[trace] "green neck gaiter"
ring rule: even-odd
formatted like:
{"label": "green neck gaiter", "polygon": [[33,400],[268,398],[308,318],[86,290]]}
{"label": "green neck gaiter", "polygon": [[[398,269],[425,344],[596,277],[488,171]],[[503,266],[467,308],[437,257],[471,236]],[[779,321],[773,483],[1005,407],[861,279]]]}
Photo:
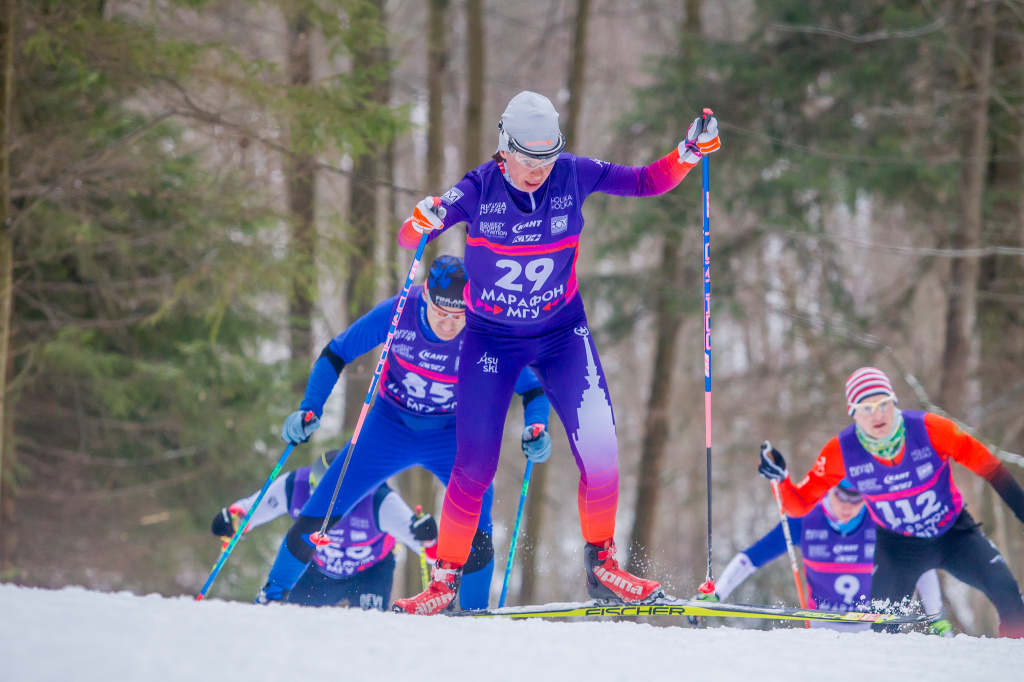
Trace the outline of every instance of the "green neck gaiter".
{"label": "green neck gaiter", "polygon": [[905,439],[905,426],[901,411],[896,407],[894,423],[892,430],[888,436],[880,439],[873,438],[867,434],[857,424],[856,431],[859,442],[867,451],[877,458],[891,461],[899,454],[903,447]]}

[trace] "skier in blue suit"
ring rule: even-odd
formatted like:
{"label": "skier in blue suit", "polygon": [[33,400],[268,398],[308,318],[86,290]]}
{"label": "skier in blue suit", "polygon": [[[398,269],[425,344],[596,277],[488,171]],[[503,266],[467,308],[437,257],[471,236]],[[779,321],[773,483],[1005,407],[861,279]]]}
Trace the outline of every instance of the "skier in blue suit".
{"label": "skier in blue suit", "polygon": [[[267,580],[256,599],[260,603],[285,600],[313,559],[315,547],[309,536],[320,529],[329,513],[328,528],[387,479],[413,466],[423,466],[448,486],[456,454],[457,377],[465,323],[464,289],[469,285],[461,258],[443,255],[432,262],[425,285],[413,287],[395,333],[389,357],[382,375],[379,393],[362,426],[358,442],[333,508],[327,510],[351,441],[332,464],[285,537]],[[318,427],[324,405],[345,366],[385,341],[397,296],[383,301],[332,340],[324,349],[313,367],[300,408],[287,418],[281,436],[288,443],[304,443]],[[466,566],[460,603],[463,609],[486,609],[493,567],[491,508],[493,485],[485,492],[483,511],[473,537],[473,548]],[[515,389],[522,397],[524,408],[523,451],[532,462],[545,461],[551,452],[551,439],[547,432],[550,405],[534,373],[527,367],[520,375]],[[317,416],[310,422],[304,418],[310,410]]]}

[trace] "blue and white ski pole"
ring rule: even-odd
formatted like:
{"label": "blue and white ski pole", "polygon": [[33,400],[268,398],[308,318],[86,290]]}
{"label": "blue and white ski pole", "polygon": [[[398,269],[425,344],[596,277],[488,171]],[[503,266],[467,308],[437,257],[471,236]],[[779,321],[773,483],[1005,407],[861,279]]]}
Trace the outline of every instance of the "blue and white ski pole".
{"label": "blue and white ski pole", "polygon": [[528,460],[526,465],[517,514],[510,546],[509,554],[505,569],[503,585],[499,600],[499,608],[504,607],[508,589],[520,527],[532,472],[533,462]]}
{"label": "blue and white ski pole", "polygon": [[[201,601],[206,595],[237,543],[244,533],[251,519],[270,486],[276,478],[286,462],[296,444],[289,444],[284,451],[261,490],[255,501],[250,507],[248,512],[236,530],[231,540],[223,550],[211,573],[194,600]],[[315,417],[314,413],[310,411],[303,418],[303,425],[310,423]]]}

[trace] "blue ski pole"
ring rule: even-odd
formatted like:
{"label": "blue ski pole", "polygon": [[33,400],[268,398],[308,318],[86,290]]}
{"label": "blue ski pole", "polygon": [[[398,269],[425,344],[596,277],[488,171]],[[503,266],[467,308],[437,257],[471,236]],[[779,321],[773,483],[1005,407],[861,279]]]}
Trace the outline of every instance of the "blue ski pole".
{"label": "blue ski pole", "polygon": [[[709,199],[709,158],[707,154],[702,154],[702,199],[703,221],[703,271],[704,293],[704,347],[706,458],[707,512],[707,567],[706,580],[699,588],[699,592],[706,594],[714,594],[715,588],[712,567],[712,477],[711,473],[712,461],[711,456],[712,448],[711,391],[711,352],[710,313],[711,285],[710,278],[710,222]],[[713,114],[712,109],[704,108],[701,115],[702,132],[706,130]]]}
{"label": "blue ski pole", "polygon": [[[276,478],[286,462],[295,446],[294,444],[289,444],[284,451],[248,512],[236,530],[231,540],[223,550],[211,573],[200,591],[197,595],[195,600],[200,601],[204,598],[239,540],[244,533],[252,517],[270,486]],[[313,412],[308,412],[304,417],[304,424],[308,424],[315,416]]]}
{"label": "blue ski pole", "polygon": [[527,461],[519,503],[510,546],[509,554],[505,569],[503,585],[499,601],[499,608],[504,607],[510,578],[511,571],[514,561],[514,556],[530,480],[532,472],[533,462]]}

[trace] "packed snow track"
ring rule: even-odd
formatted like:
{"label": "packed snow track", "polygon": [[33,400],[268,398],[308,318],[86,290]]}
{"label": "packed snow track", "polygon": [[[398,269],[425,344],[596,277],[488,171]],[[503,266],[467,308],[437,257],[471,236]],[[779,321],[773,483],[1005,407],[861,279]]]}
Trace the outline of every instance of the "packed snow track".
{"label": "packed snow track", "polygon": [[77,587],[53,591],[0,585],[0,678],[6,682],[41,681],[109,682],[132,680],[276,681],[336,678],[348,682],[405,679],[478,682],[594,679],[607,680],[691,680],[701,682],[741,682],[806,679],[990,682],[1024,679],[1024,642],[959,636],[952,640],[921,635],[839,634],[823,630],[781,629],[770,632],[724,628],[657,627],[629,622],[552,622],[409,616],[342,609],[317,609],[276,605],[263,608],[241,603],[92,592]]}

